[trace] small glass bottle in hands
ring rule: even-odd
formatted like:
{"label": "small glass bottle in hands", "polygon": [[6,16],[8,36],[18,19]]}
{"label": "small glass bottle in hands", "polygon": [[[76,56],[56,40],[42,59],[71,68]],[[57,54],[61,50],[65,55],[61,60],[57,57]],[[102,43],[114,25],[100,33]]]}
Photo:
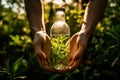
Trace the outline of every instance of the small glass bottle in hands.
{"label": "small glass bottle in hands", "polygon": [[55,21],[50,30],[51,44],[51,54],[50,52],[51,60],[51,67],[52,67],[58,70],[64,70],[68,68],[69,60],[69,56],[68,58],[70,51],[69,49],[70,45],[68,42],[68,41],[70,38],[70,29],[68,25],[65,20],[65,9],[63,8],[57,8],[56,10],[55,17]]}

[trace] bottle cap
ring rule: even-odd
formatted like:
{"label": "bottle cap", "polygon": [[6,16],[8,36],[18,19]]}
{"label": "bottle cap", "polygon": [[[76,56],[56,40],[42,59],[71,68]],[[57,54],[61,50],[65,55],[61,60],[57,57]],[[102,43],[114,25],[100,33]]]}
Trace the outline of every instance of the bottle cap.
{"label": "bottle cap", "polygon": [[56,8],[56,12],[59,11],[64,11],[65,13],[65,8]]}

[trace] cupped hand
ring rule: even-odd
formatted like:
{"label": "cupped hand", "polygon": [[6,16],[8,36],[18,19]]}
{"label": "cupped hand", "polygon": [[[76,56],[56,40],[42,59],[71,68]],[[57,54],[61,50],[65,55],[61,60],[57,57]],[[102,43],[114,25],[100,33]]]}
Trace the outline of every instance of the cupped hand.
{"label": "cupped hand", "polygon": [[52,72],[58,72],[56,70],[50,67],[50,39],[48,35],[43,31],[38,31],[35,35],[34,39],[33,40],[33,45],[36,53],[37,59],[39,63],[41,68],[44,70],[46,70]]}
{"label": "cupped hand", "polygon": [[71,37],[70,42],[70,54],[69,59],[70,57],[70,63],[69,64],[70,68],[69,71],[76,69],[80,63],[82,58],[84,54],[84,52],[87,46],[88,38],[86,34],[82,32],[79,32],[75,34]]}
{"label": "cupped hand", "polygon": [[77,68],[80,63],[81,60],[85,50],[87,46],[87,39],[86,34],[82,33],[78,32],[80,33],[77,33],[71,37],[70,41],[69,39],[70,45],[70,53],[69,57],[70,59],[69,68],[65,70],[57,70],[51,67],[50,64],[50,38],[45,32],[41,31],[40,31],[36,33],[34,38],[33,43],[37,58],[40,65],[43,70],[46,70],[52,72],[56,72],[60,73],[67,72],[71,71]]}
{"label": "cupped hand", "polygon": [[55,69],[50,66],[50,37],[43,31],[38,31],[35,35],[33,41],[33,45],[36,53],[37,59],[39,63],[41,68],[44,70],[57,73],[62,73],[67,71],[65,70],[59,70]]}

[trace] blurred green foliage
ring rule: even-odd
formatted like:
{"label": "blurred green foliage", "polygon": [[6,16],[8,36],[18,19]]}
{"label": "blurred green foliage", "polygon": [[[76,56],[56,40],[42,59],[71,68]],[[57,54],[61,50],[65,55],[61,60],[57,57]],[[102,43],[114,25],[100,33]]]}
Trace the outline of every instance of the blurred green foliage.
{"label": "blurred green foliage", "polygon": [[[31,32],[29,26],[26,16],[25,12],[21,14],[21,9],[24,9],[23,0],[5,0],[7,4],[5,4],[10,6],[6,8],[6,6],[2,4],[2,0],[0,0],[0,80],[52,80],[107,80],[105,79],[113,80],[117,80],[119,79],[120,71],[120,24],[120,16],[119,11],[120,13],[120,8],[119,3],[120,5],[120,0],[108,0],[109,2],[106,9],[105,14],[103,18],[98,24],[89,42],[88,47],[86,51],[80,66],[75,70],[71,72],[62,74],[52,73],[42,70],[39,65],[37,61],[35,53],[33,49],[31,36]],[[84,10],[77,10],[76,5],[67,5],[66,8],[66,20],[69,25],[71,29],[71,35],[72,35],[78,31],[79,31],[81,23],[83,18]],[[54,20],[53,19],[53,14],[54,10],[53,3],[49,2],[50,3],[44,3],[45,17],[46,29],[48,34],[49,34],[49,30]],[[16,7],[17,5],[16,9],[12,9]],[[71,3],[75,4],[75,2]]]}

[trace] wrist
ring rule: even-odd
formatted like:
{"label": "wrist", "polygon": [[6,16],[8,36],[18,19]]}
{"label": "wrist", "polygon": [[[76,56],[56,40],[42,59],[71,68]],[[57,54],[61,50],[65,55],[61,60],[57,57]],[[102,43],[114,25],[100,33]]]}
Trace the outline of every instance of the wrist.
{"label": "wrist", "polygon": [[34,36],[33,43],[35,43],[39,40],[45,41],[44,40],[46,41],[46,35],[45,31],[37,31]]}
{"label": "wrist", "polygon": [[39,32],[40,31],[46,33],[46,31],[43,25],[39,26],[31,26],[31,30],[34,36],[37,32]]}
{"label": "wrist", "polygon": [[80,31],[82,32],[79,32],[80,40],[87,42],[88,42],[88,35],[84,32]]}
{"label": "wrist", "polygon": [[89,38],[91,34],[91,26],[90,26],[85,22],[83,22],[82,25],[80,32],[80,33],[84,33],[85,34],[87,38]]}

